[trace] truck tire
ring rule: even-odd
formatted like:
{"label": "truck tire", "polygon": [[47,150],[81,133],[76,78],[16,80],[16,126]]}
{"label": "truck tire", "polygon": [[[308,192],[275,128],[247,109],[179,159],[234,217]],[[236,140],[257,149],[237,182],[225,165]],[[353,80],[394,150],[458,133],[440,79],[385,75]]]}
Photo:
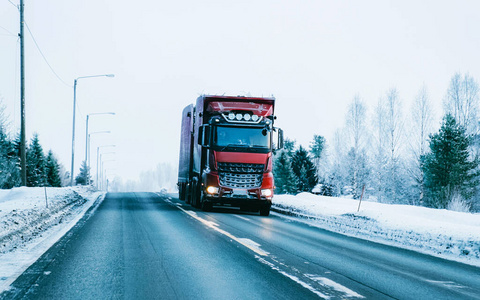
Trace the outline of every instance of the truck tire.
{"label": "truck tire", "polygon": [[186,192],[185,183],[179,183],[178,188],[179,186],[179,200],[181,200],[185,201],[186,199]]}
{"label": "truck tire", "polygon": [[190,204],[191,202],[191,194],[192,196],[191,190],[191,186],[190,184],[186,184],[184,188],[185,198],[185,202],[186,204]]}
{"label": "truck tire", "polygon": [[269,216],[270,212],[270,206],[264,206],[260,207],[260,216]]}
{"label": "truck tire", "polygon": [[203,196],[202,198],[201,209],[206,212],[208,212],[212,210],[213,206],[211,202],[207,202]]}
{"label": "truck tire", "polygon": [[199,184],[198,180],[194,180],[192,184],[192,195],[191,202],[193,207],[197,208],[201,208],[201,202],[200,195],[201,193]]}

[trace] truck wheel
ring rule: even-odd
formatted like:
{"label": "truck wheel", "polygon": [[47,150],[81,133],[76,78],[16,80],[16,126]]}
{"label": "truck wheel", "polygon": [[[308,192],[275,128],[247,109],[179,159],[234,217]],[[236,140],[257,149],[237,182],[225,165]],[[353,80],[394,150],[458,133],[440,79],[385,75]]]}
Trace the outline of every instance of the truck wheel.
{"label": "truck wheel", "polygon": [[186,200],[186,193],[185,184],[183,183],[181,183],[178,185],[179,189],[179,200]]}
{"label": "truck wheel", "polygon": [[191,196],[192,194],[191,189],[191,185],[189,184],[184,187],[185,198],[185,202],[186,204],[190,204],[191,202]]}
{"label": "truck wheel", "polygon": [[191,200],[192,206],[194,206],[196,208],[201,208],[200,193],[200,187],[198,181],[194,181],[192,185],[192,196]]}
{"label": "truck wheel", "polygon": [[205,201],[205,199],[202,199],[201,209],[206,212],[207,212],[211,211],[213,206],[212,203]]}
{"label": "truck wheel", "polygon": [[270,212],[270,206],[264,206],[260,207],[260,216],[269,216]]}

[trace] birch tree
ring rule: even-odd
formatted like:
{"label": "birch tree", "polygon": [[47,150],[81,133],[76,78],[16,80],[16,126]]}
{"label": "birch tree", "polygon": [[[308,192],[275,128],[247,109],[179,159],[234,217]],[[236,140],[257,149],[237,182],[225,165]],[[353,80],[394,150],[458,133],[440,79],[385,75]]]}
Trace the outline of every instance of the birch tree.
{"label": "birch tree", "polygon": [[478,122],[479,112],[479,86],[473,77],[467,74],[462,76],[459,72],[452,76],[445,100],[444,99],[445,112],[452,115],[460,126],[465,127],[467,135],[477,134],[479,126]]}
{"label": "birch tree", "polygon": [[346,130],[349,146],[349,151],[347,156],[348,160],[347,164],[348,166],[348,180],[351,184],[353,197],[356,199],[360,197],[363,186],[367,184],[368,176],[369,172],[367,164],[367,160],[365,150],[365,145],[367,141],[366,118],[366,107],[359,95],[356,95],[349,106],[346,116]]}
{"label": "birch tree", "polygon": [[410,110],[408,149],[409,154],[408,169],[408,173],[412,181],[412,187],[410,200],[413,205],[423,205],[425,191],[424,190],[424,173],[422,166],[421,157],[425,155],[429,148],[428,140],[429,136],[433,131],[433,119],[434,117],[431,102],[429,98],[426,86],[424,85],[419,90],[414,100]]}

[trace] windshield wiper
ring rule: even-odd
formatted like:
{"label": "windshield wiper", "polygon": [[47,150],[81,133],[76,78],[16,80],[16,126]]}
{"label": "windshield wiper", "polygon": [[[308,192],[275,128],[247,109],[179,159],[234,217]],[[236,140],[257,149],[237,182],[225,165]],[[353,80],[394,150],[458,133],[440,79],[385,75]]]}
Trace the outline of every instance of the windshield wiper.
{"label": "windshield wiper", "polygon": [[220,150],[219,151],[221,152],[225,150],[227,148],[235,148],[233,147],[242,148],[246,148],[250,146],[250,145],[233,144],[232,144],[229,144],[225,146]]}

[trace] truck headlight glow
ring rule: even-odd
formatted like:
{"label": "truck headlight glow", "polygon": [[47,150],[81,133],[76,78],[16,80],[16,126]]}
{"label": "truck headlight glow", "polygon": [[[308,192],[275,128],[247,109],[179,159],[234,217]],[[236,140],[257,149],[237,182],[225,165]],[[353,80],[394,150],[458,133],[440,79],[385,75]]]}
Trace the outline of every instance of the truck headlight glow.
{"label": "truck headlight glow", "polygon": [[208,194],[217,194],[219,190],[219,188],[217,187],[212,186],[208,186],[206,190]]}
{"label": "truck headlight glow", "polygon": [[251,119],[251,115],[246,113],[246,115],[245,113],[243,117],[245,121],[249,121]]}
{"label": "truck headlight glow", "polygon": [[259,118],[259,116],[257,115],[253,115],[252,117],[252,121],[256,122]]}
{"label": "truck headlight glow", "polygon": [[273,191],[270,189],[265,189],[261,190],[262,197],[263,196],[268,197],[271,197],[273,195]]}
{"label": "truck headlight glow", "polygon": [[242,114],[238,113],[236,116],[236,118],[238,121],[242,120],[243,116]]}
{"label": "truck headlight glow", "polygon": [[235,114],[232,112],[228,114],[228,118],[231,120],[234,120],[235,118]]}

